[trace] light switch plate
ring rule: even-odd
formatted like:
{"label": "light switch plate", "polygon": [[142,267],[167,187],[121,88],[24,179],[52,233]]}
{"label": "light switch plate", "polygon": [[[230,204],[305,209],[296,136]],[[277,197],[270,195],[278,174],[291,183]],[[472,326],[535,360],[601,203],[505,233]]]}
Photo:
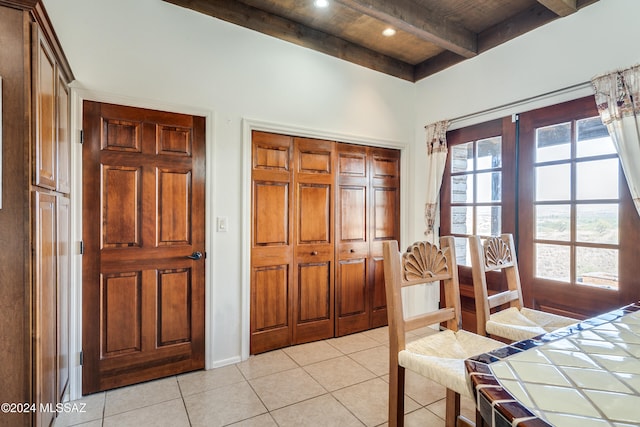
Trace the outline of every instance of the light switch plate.
{"label": "light switch plate", "polygon": [[228,218],[226,217],[217,217],[217,231],[220,232],[227,232],[228,230]]}

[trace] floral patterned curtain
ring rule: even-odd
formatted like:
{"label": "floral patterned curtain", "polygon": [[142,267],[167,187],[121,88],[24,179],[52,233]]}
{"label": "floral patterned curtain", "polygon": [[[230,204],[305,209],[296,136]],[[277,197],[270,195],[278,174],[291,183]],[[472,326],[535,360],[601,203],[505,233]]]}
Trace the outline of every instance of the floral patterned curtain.
{"label": "floral patterned curtain", "polygon": [[432,242],[437,241],[437,236],[434,235],[434,229],[436,218],[441,185],[448,151],[446,139],[446,132],[449,125],[449,121],[440,121],[426,126],[427,164],[426,198],[425,211],[425,219],[426,227],[425,234]]}
{"label": "floral patterned curtain", "polygon": [[591,80],[595,91],[595,99],[603,124],[607,126],[610,135],[616,147],[629,188],[638,213],[640,214],[640,97],[640,65],[636,65],[630,68],[595,77]]}

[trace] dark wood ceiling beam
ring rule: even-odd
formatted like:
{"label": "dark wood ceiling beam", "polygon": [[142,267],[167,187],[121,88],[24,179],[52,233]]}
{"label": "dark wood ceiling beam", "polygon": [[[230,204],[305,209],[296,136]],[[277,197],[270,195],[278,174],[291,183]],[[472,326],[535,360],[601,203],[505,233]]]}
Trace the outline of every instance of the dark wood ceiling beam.
{"label": "dark wood ceiling beam", "polygon": [[576,0],[536,0],[540,3],[553,12],[557,15],[562,17],[567,16],[577,11]]}
{"label": "dark wood ceiling beam", "polygon": [[[505,21],[478,34],[478,54],[482,53],[559,18],[557,14],[541,4],[537,4]],[[430,58],[415,66],[415,82],[456,64],[466,59],[450,52],[444,52],[434,57]],[[577,0],[577,10],[597,2],[599,0]]]}
{"label": "dark wood ceiling beam", "polygon": [[412,34],[417,37],[435,44],[447,50],[467,58],[475,56],[478,52],[476,34],[471,31],[440,16],[410,0],[334,0],[344,5],[362,13],[380,20],[392,26],[396,29]]}
{"label": "dark wood ceiling beam", "polygon": [[381,72],[409,81],[414,81],[414,69],[412,65],[376,52],[332,35],[310,28],[301,24],[245,4],[239,1],[217,0],[163,0],[166,2],[183,7],[241,26],[308,48]]}

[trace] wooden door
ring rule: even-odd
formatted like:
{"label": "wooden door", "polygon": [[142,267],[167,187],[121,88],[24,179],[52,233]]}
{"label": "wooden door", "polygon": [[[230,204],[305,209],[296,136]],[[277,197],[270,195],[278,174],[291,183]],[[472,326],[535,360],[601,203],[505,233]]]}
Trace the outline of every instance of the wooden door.
{"label": "wooden door", "polygon": [[83,121],[85,139],[83,151],[83,349],[83,395],[89,393],[198,369],[204,368],[204,201],[205,165],[204,118],[192,116],[84,101]]}
{"label": "wooden door", "polygon": [[294,172],[293,179],[295,189],[294,200],[295,238],[293,284],[292,294],[293,302],[293,337],[292,344],[296,344],[333,337],[334,333],[334,211],[333,207],[334,193],[334,142],[301,138],[294,138],[293,161]]}
{"label": "wooden door", "polygon": [[288,136],[254,131],[252,135],[252,235],[251,276],[250,353],[254,354],[290,345],[292,341],[292,293],[290,289],[293,282],[293,215],[291,202],[293,192],[291,182],[291,162],[293,137]]}
{"label": "wooden door", "polygon": [[[36,265],[34,283],[35,288],[34,297],[34,312],[35,334],[34,345],[35,405],[48,404],[55,405],[57,401],[57,391],[56,382],[58,369],[57,362],[56,314],[57,251],[56,236],[56,215],[57,211],[56,196],[47,192],[33,191],[34,224],[34,265]],[[39,411],[35,413],[35,426],[49,426],[53,419],[55,412]]]}
{"label": "wooden door", "polygon": [[336,335],[340,336],[368,329],[370,324],[371,300],[369,296],[370,269],[369,252],[369,184],[370,170],[367,153],[367,147],[344,144],[337,144],[336,247],[337,264],[336,283]]}
{"label": "wooden door", "polygon": [[387,325],[386,297],[384,283],[383,256],[383,242],[389,240],[400,241],[400,151],[396,150],[379,148],[370,148],[370,170],[371,182],[370,209],[371,224],[369,228],[370,236],[370,281],[371,291],[369,296],[371,308],[371,328]]}

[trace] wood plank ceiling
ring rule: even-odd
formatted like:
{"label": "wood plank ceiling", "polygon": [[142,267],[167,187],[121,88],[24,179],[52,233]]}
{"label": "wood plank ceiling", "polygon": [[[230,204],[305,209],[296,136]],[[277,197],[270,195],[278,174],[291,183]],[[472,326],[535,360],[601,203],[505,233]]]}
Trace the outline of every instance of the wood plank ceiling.
{"label": "wood plank ceiling", "polygon": [[[378,71],[403,79],[414,82],[481,53],[554,20],[573,13],[599,0],[361,0],[328,0],[328,7],[317,8],[312,0],[163,0],[169,3],[184,7],[330,55]],[[388,27],[396,30],[395,36],[385,37],[381,32]]]}

